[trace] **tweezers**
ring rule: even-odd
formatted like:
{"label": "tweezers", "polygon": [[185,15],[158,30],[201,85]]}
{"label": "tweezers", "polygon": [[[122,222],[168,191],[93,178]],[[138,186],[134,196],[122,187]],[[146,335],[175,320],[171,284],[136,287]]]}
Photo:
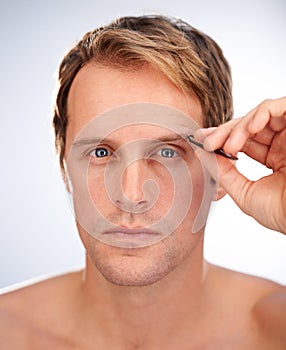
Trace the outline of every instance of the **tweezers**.
{"label": "tweezers", "polygon": [[[215,150],[212,152],[215,153],[232,160],[238,160],[238,158],[237,157],[230,154],[224,152],[222,148]],[[188,141],[197,146],[205,150],[204,145],[201,143],[195,140],[193,135],[188,135],[190,136],[187,136]]]}

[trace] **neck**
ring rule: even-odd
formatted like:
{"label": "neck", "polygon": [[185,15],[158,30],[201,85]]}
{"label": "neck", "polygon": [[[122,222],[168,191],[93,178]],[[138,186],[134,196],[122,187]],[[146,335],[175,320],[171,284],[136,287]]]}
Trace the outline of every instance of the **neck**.
{"label": "neck", "polygon": [[81,311],[85,310],[84,322],[93,334],[95,328],[102,339],[104,338],[110,341],[108,346],[105,341],[105,348],[113,348],[111,343],[115,344],[114,349],[132,349],[139,346],[143,348],[162,347],[164,339],[170,347],[172,337],[177,340],[185,330],[190,335],[194,324],[198,326],[198,320],[202,320],[202,316],[206,307],[207,296],[205,289],[207,277],[207,264],[202,258],[202,244],[187,258],[178,266],[166,276],[156,283],[144,287],[117,286],[107,281],[99,272],[87,256],[86,269],[83,275]]}

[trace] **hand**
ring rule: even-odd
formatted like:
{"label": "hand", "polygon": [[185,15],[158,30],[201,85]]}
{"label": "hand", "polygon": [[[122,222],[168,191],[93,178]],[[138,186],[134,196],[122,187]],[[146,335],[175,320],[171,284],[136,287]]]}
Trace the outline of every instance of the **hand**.
{"label": "hand", "polygon": [[[234,155],[238,152],[242,152],[273,170],[273,173],[256,181],[250,181],[236,169],[234,162],[217,155],[216,156],[218,164],[218,174],[212,174],[219,182],[219,184],[233,199],[244,212],[254,218],[260,223],[266,227],[286,234],[286,97],[278,99],[264,101],[245,116],[241,118],[235,119],[216,128],[202,129],[195,133],[195,138],[204,142],[205,149],[212,150],[222,148],[226,152]],[[209,169],[211,173],[214,170]]]}

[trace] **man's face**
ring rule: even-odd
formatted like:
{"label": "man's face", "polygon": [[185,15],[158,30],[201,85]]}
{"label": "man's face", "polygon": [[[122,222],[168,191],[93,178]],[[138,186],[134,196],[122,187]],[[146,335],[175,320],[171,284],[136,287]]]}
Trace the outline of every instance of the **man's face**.
{"label": "man's face", "polygon": [[[195,221],[200,215],[206,218],[210,199],[203,210],[203,214],[199,214],[200,208],[206,189],[203,167],[198,159],[194,157],[194,151],[184,139],[179,136],[175,129],[171,130],[163,121],[156,124],[148,123],[145,119],[137,123],[131,123],[132,117],[139,107],[142,115],[155,113],[151,108],[162,108],[158,104],[168,106],[180,111],[191,117],[198,125],[202,125],[202,113],[200,104],[193,98],[182,93],[161,73],[150,67],[135,71],[121,72],[111,68],[89,64],[81,69],[73,82],[68,99],[68,114],[69,120],[66,143],[66,162],[71,153],[75,153],[74,148],[81,155],[74,168],[79,169],[81,164],[87,164],[83,173],[86,178],[83,182],[81,176],[71,176],[75,213],[79,232],[87,251],[88,257],[107,280],[120,285],[147,285],[158,281],[178,266],[186,258],[191,258],[193,249],[199,244],[202,248],[202,234],[192,234]],[[89,200],[100,215],[93,215],[85,206]],[[106,124],[108,132],[104,135],[98,135],[102,120]],[[172,122],[186,129],[189,125],[182,125],[179,116],[174,115]],[[94,144],[82,136],[88,134],[98,141]],[[117,120],[113,119],[112,110],[116,111]],[[171,213],[170,207],[176,208]]]}

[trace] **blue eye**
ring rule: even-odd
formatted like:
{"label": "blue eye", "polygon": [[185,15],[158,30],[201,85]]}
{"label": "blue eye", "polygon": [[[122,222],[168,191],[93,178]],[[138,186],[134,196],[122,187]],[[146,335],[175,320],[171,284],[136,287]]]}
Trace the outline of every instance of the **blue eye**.
{"label": "blue eye", "polygon": [[90,152],[90,155],[97,158],[103,158],[109,156],[110,154],[109,150],[105,149],[107,148],[101,147],[99,147]]}
{"label": "blue eye", "polygon": [[170,148],[164,148],[160,150],[156,153],[163,157],[167,158],[171,158],[179,156],[178,155],[178,153],[172,149]]}

